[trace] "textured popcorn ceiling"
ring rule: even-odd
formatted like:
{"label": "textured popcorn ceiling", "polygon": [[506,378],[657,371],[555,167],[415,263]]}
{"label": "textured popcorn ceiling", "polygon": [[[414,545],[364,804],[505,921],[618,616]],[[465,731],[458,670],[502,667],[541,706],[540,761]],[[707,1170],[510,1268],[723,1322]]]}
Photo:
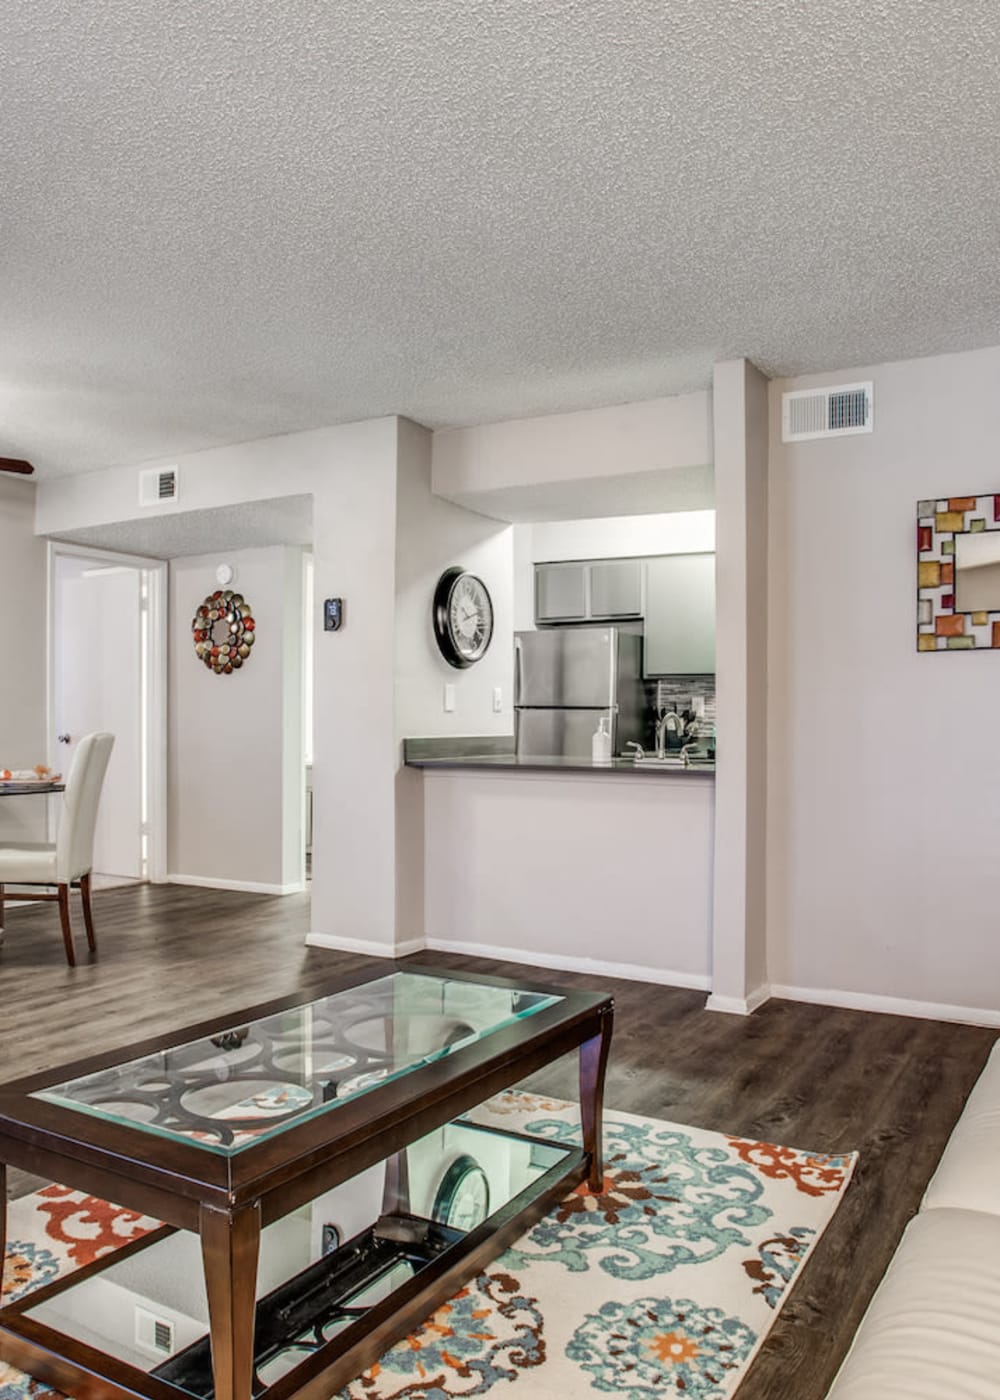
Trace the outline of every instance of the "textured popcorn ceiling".
{"label": "textured popcorn ceiling", "polygon": [[58,538],[77,544],[162,559],[216,553],[224,563],[224,551],[279,544],[312,545],[312,496],[298,495],[195,511],[183,511],[162,515],[151,512],[148,516],[63,532]]}
{"label": "textured popcorn ceiling", "polygon": [[757,0],[209,0],[6,0],[0,49],[0,453],[27,456],[52,475],[390,412],[440,426],[555,411],[705,387],[715,358],[746,354],[771,373],[794,373],[982,345],[1000,340],[1000,9],[995,0]]}

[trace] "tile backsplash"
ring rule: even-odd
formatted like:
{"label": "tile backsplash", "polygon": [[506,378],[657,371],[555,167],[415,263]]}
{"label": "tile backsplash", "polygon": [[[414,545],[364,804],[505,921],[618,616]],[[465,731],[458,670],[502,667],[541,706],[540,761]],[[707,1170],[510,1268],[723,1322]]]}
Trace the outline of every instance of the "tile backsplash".
{"label": "tile backsplash", "polygon": [[661,678],[644,682],[647,702],[647,740],[651,747],[655,740],[656,703],[658,687],[669,708],[675,709],[680,713],[690,709],[693,697],[704,697],[705,707],[704,717],[698,723],[698,733],[704,737],[711,736],[716,716],[715,674],[703,674]]}

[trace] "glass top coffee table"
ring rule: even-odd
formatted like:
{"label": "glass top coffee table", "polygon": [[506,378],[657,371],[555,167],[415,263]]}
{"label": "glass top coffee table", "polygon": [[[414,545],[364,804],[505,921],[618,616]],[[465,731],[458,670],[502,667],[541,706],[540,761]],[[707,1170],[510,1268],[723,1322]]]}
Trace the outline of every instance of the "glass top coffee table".
{"label": "glass top coffee table", "polygon": [[[0,1357],[82,1400],[131,1396],[239,1400],[331,1396],[488,1263],[575,1185],[601,1185],[601,1107],[613,1016],[609,997],[409,968],[370,980],[337,983],[312,1002],[287,998],[0,1087],[0,1189],[9,1164],[156,1218],[164,1227],[0,1309]],[[579,1050],[582,1148],[519,1136],[465,1121],[463,1116],[499,1091],[570,1051]]]}

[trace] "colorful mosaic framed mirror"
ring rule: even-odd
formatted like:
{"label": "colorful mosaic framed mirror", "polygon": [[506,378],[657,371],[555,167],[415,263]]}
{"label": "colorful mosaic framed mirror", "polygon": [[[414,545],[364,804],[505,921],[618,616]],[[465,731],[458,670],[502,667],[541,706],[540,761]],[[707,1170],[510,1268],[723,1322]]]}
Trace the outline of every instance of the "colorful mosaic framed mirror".
{"label": "colorful mosaic framed mirror", "polygon": [[1000,493],[920,501],[917,508],[918,592],[917,651],[1000,649]]}

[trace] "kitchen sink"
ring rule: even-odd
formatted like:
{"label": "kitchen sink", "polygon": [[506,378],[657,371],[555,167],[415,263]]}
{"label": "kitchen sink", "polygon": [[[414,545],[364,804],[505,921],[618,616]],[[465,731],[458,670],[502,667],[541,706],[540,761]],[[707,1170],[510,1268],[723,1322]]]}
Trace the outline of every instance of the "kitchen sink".
{"label": "kitchen sink", "polygon": [[635,766],[659,768],[677,769],[701,767],[714,764],[706,755],[692,756],[687,764],[678,754],[670,754],[661,758],[653,754],[645,754],[641,757],[635,757],[634,762]]}

